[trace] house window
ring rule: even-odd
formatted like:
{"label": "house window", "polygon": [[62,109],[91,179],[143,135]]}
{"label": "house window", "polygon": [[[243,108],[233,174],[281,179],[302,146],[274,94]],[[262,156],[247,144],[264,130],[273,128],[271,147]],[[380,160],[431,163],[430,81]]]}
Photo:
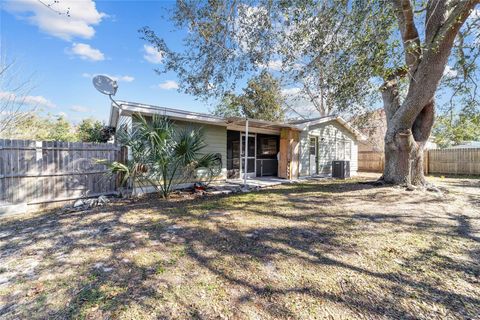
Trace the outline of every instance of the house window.
{"label": "house window", "polygon": [[340,140],[336,142],[336,158],[339,160],[344,160],[344,142]]}
{"label": "house window", "polygon": [[346,141],[345,144],[345,160],[351,160],[351,143],[350,141]]}
{"label": "house window", "polygon": [[316,138],[310,138],[310,155],[316,155]]}
{"label": "house window", "polygon": [[278,150],[277,145],[277,139],[275,138],[261,138],[260,141],[260,154],[263,155],[269,155],[273,156],[277,154]]}
{"label": "house window", "polygon": [[336,143],[336,158],[339,160],[351,160],[351,142],[347,140],[338,140]]}

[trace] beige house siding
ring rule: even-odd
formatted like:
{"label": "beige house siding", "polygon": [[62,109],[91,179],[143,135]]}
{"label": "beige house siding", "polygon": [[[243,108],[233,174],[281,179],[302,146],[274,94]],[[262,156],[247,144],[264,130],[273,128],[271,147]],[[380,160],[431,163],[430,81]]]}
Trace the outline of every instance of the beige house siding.
{"label": "beige house siding", "polygon": [[[337,146],[341,143],[347,143],[350,151],[348,157],[350,161],[350,167],[351,175],[356,175],[358,168],[358,145],[356,137],[346,128],[340,123],[335,120],[311,126],[300,132],[299,153],[299,177],[308,176],[316,173],[310,171],[309,138],[313,136],[318,137],[318,173],[321,175],[331,175],[331,162],[334,160],[342,160],[345,158],[339,154]],[[227,127],[207,124],[192,123],[184,121],[174,121],[175,125],[182,127],[199,127],[203,128],[207,146],[204,150],[205,153],[220,153],[222,160],[222,173],[215,179],[226,179],[227,173],[226,167],[227,147]],[[203,172],[199,172],[199,176],[194,180],[201,180]]]}
{"label": "beige house siding", "polygon": [[226,127],[204,124],[190,123],[182,121],[175,121],[174,123],[180,127],[202,128],[203,130],[206,146],[203,150],[203,153],[217,153],[221,154],[222,162],[222,171],[226,178],[226,159],[227,153],[226,149],[227,145],[227,132]]}
{"label": "beige house siding", "polygon": [[[172,122],[179,128],[184,128],[188,127],[195,128],[202,128],[204,135],[206,146],[201,152],[205,154],[210,153],[218,153],[221,155],[222,163],[222,167],[221,174],[213,179],[216,180],[221,180],[226,179],[227,174],[226,165],[226,156],[227,136],[227,132],[226,127],[207,124],[194,123],[190,123],[185,121],[179,121],[177,120]],[[176,185],[177,188],[187,187],[196,181],[203,180],[205,176],[205,172],[201,170],[197,171],[197,176],[192,181]],[[138,121],[133,116],[133,125]],[[147,192],[152,191],[147,187]],[[180,174],[177,176],[180,177]]]}
{"label": "beige house siding", "polygon": [[227,132],[226,127],[204,124],[199,124],[176,121],[175,123],[183,126],[187,126],[199,128],[203,129],[206,146],[203,150],[204,153],[218,153],[221,155],[222,163],[222,171],[221,175],[216,178],[217,180],[222,179],[226,179],[227,173],[226,167],[227,161]]}
{"label": "beige house siding", "polygon": [[341,160],[337,153],[337,144],[341,142],[347,142],[349,145],[350,154],[349,158],[351,175],[356,175],[358,168],[358,145],[357,140],[354,135],[343,126],[336,121],[324,123],[312,126],[301,132],[300,154],[299,165],[299,176],[308,176],[315,173],[310,171],[309,137],[318,137],[318,170],[320,175],[327,175],[331,174],[331,162],[334,160]]}

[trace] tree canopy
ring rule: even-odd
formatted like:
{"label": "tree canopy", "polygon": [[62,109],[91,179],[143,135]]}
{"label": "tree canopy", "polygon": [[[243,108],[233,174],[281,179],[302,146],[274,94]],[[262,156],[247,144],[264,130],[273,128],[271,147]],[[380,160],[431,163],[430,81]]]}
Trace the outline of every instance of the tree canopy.
{"label": "tree canopy", "polygon": [[174,71],[182,83],[181,89],[198,97],[222,97],[227,93],[239,89],[244,79],[268,69],[280,75],[281,85],[296,89],[296,95],[312,102],[317,112],[323,114],[361,108],[377,89],[378,85],[372,81],[372,75],[384,72],[379,66],[391,56],[391,46],[388,42],[394,23],[391,17],[391,7],[384,5],[386,1],[331,1],[320,4],[316,1],[211,1],[207,2],[189,1],[179,1],[170,17],[178,28],[188,30],[182,50],[175,51],[169,47],[165,40],[149,27],[141,29],[142,37],[162,52],[165,62],[156,72]]}
{"label": "tree canopy", "polygon": [[[381,100],[378,89],[385,80],[401,71],[406,73],[408,64],[403,57],[407,54],[410,60],[429,45],[425,42],[421,44],[420,39],[431,40],[430,35],[438,24],[425,26],[419,22],[436,20],[426,15],[436,11],[440,15],[445,1],[440,1],[441,5],[433,7],[430,1],[405,1],[371,0],[349,1],[338,0],[326,2],[285,0],[277,2],[266,1],[178,1],[170,17],[178,29],[188,31],[183,39],[183,48],[174,51],[159,33],[147,26],[140,30],[142,37],[156,47],[164,55],[165,62],[156,72],[174,71],[182,83],[181,89],[198,97],[222,97],[228,92],[235,91],[243,79],[264,69],[273,70],[281,75],[281,85],[295,88],[295,96],[312,102],[319,114],[350,112],[355,114],[372,105],[378,106]],[[443,86],[447,96],[454,96],[456,104],[477,103],[476,84],[478,77],[477,67],[480,13],[477,8],[462,25],[449,60],[449,77],[444,77]],[[409,43],[408,48],[403,46],[402,31],[398,24],[397,5],[403,4],[412,11],[410,26],[414,26],[418,39]],[[471,9],[477,1],[464,1],[449,5],[456,11],[450,11],[452,19],[462,8]],[[408,88],[407,78],[402,78],[399,89],[404,97]]]}
{"label": "tree canopy", "polygon": [[13,139],[34,140],[41,141],[90,142],[107,142],[113,133],[112,129],[106,126],[98,120],[90,118],[82,120],[78,125],[74,125],[65,117],[61,115],[57,116],[49,114],[41,116],[33,112],[23,113],[14,126],[10,126],[0,134],[0,138]]}
{"label": "tree canopy", "polygon": [[112,128],[105,126],[105,124],[100,121],[93,118],[88,118],[81,121],[76,128],[76,134],[79,140],[83,142],[94,142],[103,143],[107,142],[114,133]]}
{"label": "tree canopy", "polygon": [[19,122],[1,134],[2,138],[15,139],[35,140],[40,141],[79,141],[76,135],[74,126],[63,116],[57,116],[47,115],[42,117],[35,113],[32,112],[24,114]]}
{"label": "tree canopy", "polygon": [[230,116],[238,116],[273,121],[279,121],[283,120],[285,115],[281,90],[279,83],[270,73],[264,70],[260,75],[249,80],[247,86],[240,95],[236,95],[230,92],[226,93],[219,104],[215,107],[214,114],[227,117]]}

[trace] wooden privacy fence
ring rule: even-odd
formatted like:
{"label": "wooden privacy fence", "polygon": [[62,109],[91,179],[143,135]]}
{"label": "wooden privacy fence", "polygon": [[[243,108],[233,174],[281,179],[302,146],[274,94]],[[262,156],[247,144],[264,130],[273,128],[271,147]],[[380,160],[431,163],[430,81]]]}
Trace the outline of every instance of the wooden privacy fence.
{"label": "wooden privacy fence", "polygon": [[480,175],[480,148],[464,148],[460,149],[435,149],[429,150],[429,173],[450,174]]}
{"label": "wooden privacy fence", "polygon": [[368,151],[363,151],[358,153],[358,171],[373,172],[383,172],[384,168],[384,152]]}
{"label": "wooden privacy fence", "polygon": [[106,159],[110,161],[121,160],[121,156],[124,152],[120,147],[114,144],[103,143],[99,144],[93,143],[75,143],[50,141],[42,142],[27,140],[10,140],[0,139],[0,200],[2,206],[23,204],[42,207],[52,203],[77,199],[86,196],[95,196],[115,193],[117,189],[117,177],[109,177],[105,175],[107,169],[105,165],[96,163],[95,159]]}
{"label": "wooden privacy fence", "polygon": [[[439,174],[455,174],[476,175],[480,175],[480,148],[463,148],[459,149],[433,149],[425,151],[424,164],[426,173]],[[359,171],[376,172],[382,172],[384,168],[384,156],[383,152],[365,151],[358,153],[358,161]]]}

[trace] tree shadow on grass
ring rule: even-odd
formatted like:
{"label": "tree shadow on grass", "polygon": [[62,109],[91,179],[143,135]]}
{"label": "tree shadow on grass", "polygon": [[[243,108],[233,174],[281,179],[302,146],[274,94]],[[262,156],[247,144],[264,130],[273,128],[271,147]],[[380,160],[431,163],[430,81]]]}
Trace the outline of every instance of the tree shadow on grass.
{"label": "tree shadow on grass", "polygon": [[[354,272],[373,279],[381,280],[394,291],[396,295],[408,296],[407,288],[420,292],[424,301],[429,301],[433,303],[442,303],[444,307],[456,314],[462,314],[464,303],[475,305],[480,303],[479,299],[437,288],[430,283],[411,279],[406,275],[395,273],[386,273],[373,271],[344,262],[338,259],[332,258],[330,254],[339,254],[343,253],[339,243],[335,243],[335,234],[326,235],[319,230],[268,229],[270,230],[256,230],[258,236],[253,240],[245,238],[243,234],[238,233],[230,234],[227,238],[236,244],[222,244],[216,233],[210,233],[206,230],[201,230],[202,237],[195,237],[195,245],[188,245],[188,254],[213,273],[230,282],[249,289],[251,296],[241,298],[251,300],[264,296],[279,296],[294,292],[310,295],[314,297],[342,303],[355,310],[372,315],[414,318],[414,314],[391,301],[386,298],[393,292],[386,292],[385,297],[376,296],[376,303],[372,304],[368,297],[356,296],[354,292],[349,292],[347,296],[343,296],[328,294],[313,286],[293,287],[285,289],[253,283],[240,276],[231,275],[232,273],[217,266],[218,255],[207,257],[200,252],[214,250],[219,246],[223,249],[217,253],[220,255],[236,257],[241,259],[266,261],[288,257],[293,257],[304,261],[310,264],[333,267]],[[323,250],[313,249],[310,244],[317,244],[322,243]],[[271,243],[276,245],[280,244],[288,249],[273,249]],[[421,255],[414,258],[411,262],[416,264],[423,259]],[[320,238],[315,238],[314,234],[322,234]],[[430,256],[431,252],[427,251],[423,254]],[[453,303],[459,300],[463,303]],[[200,241],[200,249],[197,248]],[[308,234],[308,238],[303,237]]]}
{"label": "tree shadow on grass", "polygon": [[[455,214],[447,215],[440,221],[414,212],[400,213],[328,211],[334,199],[328,199],[333,192],[339,201],[371,201],[372,194],[358,195],[354,191],[377,189],[370,186],[343,183],[341,189],[338,182],[327,185],[310,184],[266,190],[253,194],[175,202],[152,201],[117,205],[85,212],[66,214],[49,213],[18,220],[8,220],[0,225],[0,261],[20,262],[18,269],[27,268],[30,257],[40,262],[25,274],[20,269],[11,282],[27,292],[7,291],[1,298],[0,316],[11,319],[34,314],[31,318],[75,318],[86,316],[97,318],[111,317],[125,308],[146,310],[157,317],[206,319],[218,316],[212,308],[202,308],[201,301],[188,301],[192,296],[188,291],[199,292],[195,279],[205,274],[214,276],[228,293],[237,288],[241,293],[222,306],[239,312],[245,305],[272,319],[300,317],[290,303],[293,297],[307,297],[350,312],[347,316],[415,318],[418,311],[399,301],[416,294],[422,302],[439,305],[456,317],[467,317],[479,309],[480,299],[438,285],[424,277],[415,276],[416,268],[435,262],[438,269],[463,274],[475,274],[476,265],[469,263],[459,265],[434,246],[402,261],[406,269],[388,271],[359,261],[364,249],[350,239],[370,232],[374,234],[398,228],[405,232],[442,237],[453,236],[470,241],[478,242],[467,217]],[[56,294],[69,297],[63,307],[47,301]],[[319,273],[318,282],[304,282],[302,274]],[[154,301],[173,299],[180,307],[157,305]],[[374,284],[373,289],[365,290],[354,279],[360,279]],[[51,281],[52,287],[35,294],[36,286]],[[209,214],[220,209],[225,212],[234,211],[242,214]],[[179,287],[185,287],[185,297],[175,295]],[[477,257],[479,252],[472,249],[470,255]],[[383,194],[381,200],[388,199],[388,194]],[[251,224],[241,223],[250,218]],[[292,277],[288,282],[281,277]],[[279,201],[271,204],[273,198]]]}

